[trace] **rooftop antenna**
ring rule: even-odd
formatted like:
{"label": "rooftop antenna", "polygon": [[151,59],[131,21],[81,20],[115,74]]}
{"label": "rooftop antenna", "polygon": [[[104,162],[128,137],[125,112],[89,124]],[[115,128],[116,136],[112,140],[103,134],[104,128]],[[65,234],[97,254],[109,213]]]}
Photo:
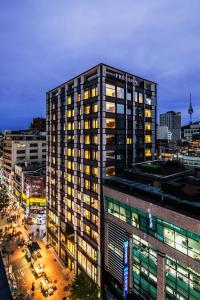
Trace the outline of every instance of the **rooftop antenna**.
{"label": "rooftop antenna", "polygon": [[188,113],[190,116],[190,124],[192,124],[192,118],[193,110],[191,96],[191,92],[190,95],[190,103],[188,111]]}

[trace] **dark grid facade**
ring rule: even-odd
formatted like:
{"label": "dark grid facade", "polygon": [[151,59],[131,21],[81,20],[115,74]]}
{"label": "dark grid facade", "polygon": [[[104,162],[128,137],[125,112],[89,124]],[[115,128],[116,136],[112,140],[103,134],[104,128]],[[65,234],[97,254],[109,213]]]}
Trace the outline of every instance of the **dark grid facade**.
{"label": "dark grid facade", "polygon": [[48,205],[47,238],[68,268],[76,270],[84,269],[94,281],[101,285],[101,271],[103,252],[103,221],[102,181],[107,176],[114,175],[136,162],[154,159],[155,147],[156,92],[156,84],[151,82],[103,64],[100,64],[47,93],[47,199]]}

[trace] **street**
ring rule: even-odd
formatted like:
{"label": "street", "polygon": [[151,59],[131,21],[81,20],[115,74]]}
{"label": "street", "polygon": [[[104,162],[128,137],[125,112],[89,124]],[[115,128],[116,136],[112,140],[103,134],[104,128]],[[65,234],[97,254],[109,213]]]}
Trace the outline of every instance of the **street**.
{"label": "street", "polygon": [[[73,274],[63,266],[59,260],[55,255],[51,247],[46,247],[45,240],[45,225],[26,225],[27,230],[23,224],[24,214],[20,207],[18,212],[15,207],[10,206],[4,216],[0,216],[1,244],[1,251],[5,267],[7,272],[9,271],[9,279],[12,293],[15,299],[26,299],[41,300],[47,298],[51,300],[59,300],[68,299],[70,292],[69,293],[70,286],[73,280]],[[39,252],[41,256],[29,262],[26,256],[27,248],[26,244],[30,243],[30,237],[33,242],[39,245]],[[48,281],[48,286],[51,286],[51,293],[44,292],[44,286]],[[43,270],[42,275],[35,273],[36,266],[40,266]],[[18,214],[15,221],[8,221],[7,219]],[[25,245],[19,246],[21,241],[25,241]]]}

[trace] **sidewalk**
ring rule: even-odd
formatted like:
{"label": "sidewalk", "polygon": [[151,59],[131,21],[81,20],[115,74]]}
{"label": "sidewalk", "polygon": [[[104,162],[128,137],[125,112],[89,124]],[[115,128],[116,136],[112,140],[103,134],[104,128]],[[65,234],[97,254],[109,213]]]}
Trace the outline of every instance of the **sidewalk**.
{"label": "sidewalk", "polygon": [[[51,248],[47,249],[44,241],[40,239],[40,235],[36,236],[36,230],[32,241],[37,241],[41,249],[40,252],[42,257],[37,260],[44,266],[44,270],[48,277],[52,282],[56,289],[52,295],[47,297],[43,296],[40,289],[40,284],[41,278],[36,278],[31,269],[30,262],[27,261],[25,257],[25,247],[17,247],[16,241],[9,242],[11,253],[14,251],[14,253],[4,257],[4,263],[6,268],[8,269],[8,260],[9,262],[9,268],[12,269],[12,277],[16,280],[17,286],[17,293],[23,295],[23,299],[25,299],[26,295],[30,294],[31,287],[33,282],[35,283],[35,288],[34,295],[30,298],[26,299],[42,300],[47,298],[51,300],[63,300],[64,297],[69,297],[69,287],[73,280],[73,274],[64,267],[56,256]],[[21,213],[16,225],[19,225],[18,229],[22,232],[21,237],[28,239],[29,237],[29,233],[33,233],[33,228],[26,230],[22,224],[23,215]],[[3,228],[11,224],[6,224],[6,217],[3,219],[0,218],[0,227]],[[10,215],[17,212],[12,211],[8,214]]]}

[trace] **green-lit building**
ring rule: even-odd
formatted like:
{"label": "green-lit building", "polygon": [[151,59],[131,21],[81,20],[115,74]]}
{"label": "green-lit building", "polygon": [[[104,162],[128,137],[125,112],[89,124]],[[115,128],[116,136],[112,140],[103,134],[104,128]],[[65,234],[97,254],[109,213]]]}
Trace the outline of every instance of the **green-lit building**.
{"label": "green-lit building", "polygon": [[106,179],[104,186],[105,221],[105,274],[106,290],[112,291],[113,299],[149,299],[170,300],[174,299],[187,300],[200,300],[200,202],[199,179],[193,171],[175,163],[154,162],[135,165],[132,169],[127,170],[120,176],[114,176]]}

